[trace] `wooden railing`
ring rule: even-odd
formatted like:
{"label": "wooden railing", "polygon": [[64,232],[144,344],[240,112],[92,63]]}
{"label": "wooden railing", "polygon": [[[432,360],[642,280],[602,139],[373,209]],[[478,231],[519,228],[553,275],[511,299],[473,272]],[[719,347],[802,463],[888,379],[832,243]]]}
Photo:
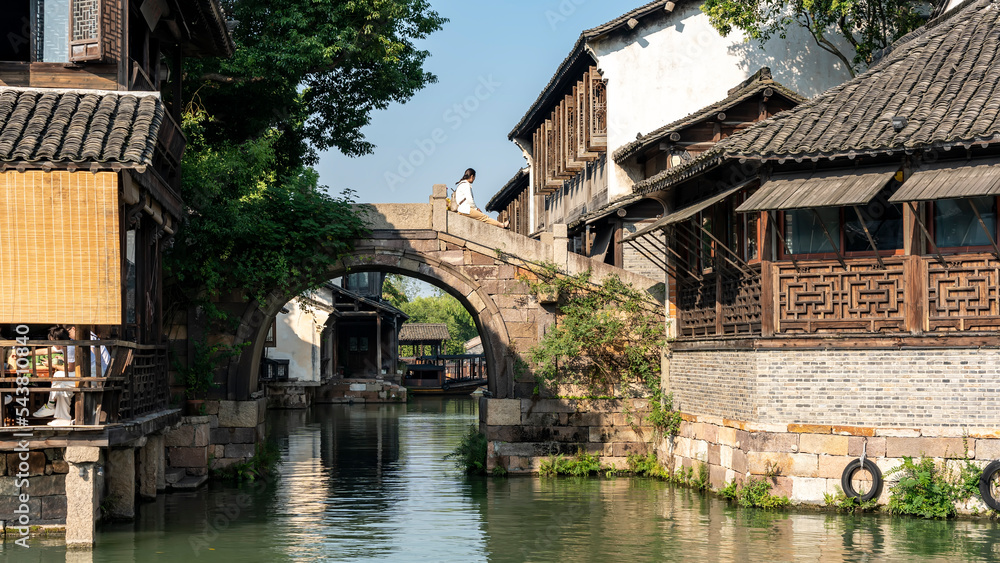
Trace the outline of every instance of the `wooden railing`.
{"label": "wooden railing", "polygon": [[761,329],[761,285],[760,268],[758,264],[744,272],[729,270],[707,274],[700,280],[691,280],[678,288],[678,336],[688,338],[729,335],[759,334]]}
{"label": "wooden railing", "polygon": [[947,257],[943,263],[934,257],[910,256],[883,258],[881,265],[875,258],[813,261],[785,261],[768,264],[762,275],[740,275],[733,272],[706,275],[700,280],[688,279],[678,285],[676,302],[678,337],[684,339],[734,335],[859,334],[908,334],[1000,330],[1000,260],[989,253]]}
{"label": "wooden railing", "polygon": [[827,261],[803,263],[780,262],[772,265],[775,281],[776,331],[784,333],[847,332],[896,332],[905,330],[904,275],[906,259],[884,259],[884,269],[873,259],[854,260],[846,262],[846,268],[836,261]]}
{"label": "wooden railing", "polygon": [[[58,341],[32,340],[25,342],[2,340],[0,344],[0,395],[0,403],[6,403],[6,396],[12,399],[2,407],[2,427],[45,425],[54,418],[33,416],[47,401],[52,391],[69,393],[73,426],[89,426],[132,420],[167,408],[169,400],[166,347],[137,344],[118,340]],[[54,347],[74,347],[76,371],[67,373],[65,348],[60,351]]]}

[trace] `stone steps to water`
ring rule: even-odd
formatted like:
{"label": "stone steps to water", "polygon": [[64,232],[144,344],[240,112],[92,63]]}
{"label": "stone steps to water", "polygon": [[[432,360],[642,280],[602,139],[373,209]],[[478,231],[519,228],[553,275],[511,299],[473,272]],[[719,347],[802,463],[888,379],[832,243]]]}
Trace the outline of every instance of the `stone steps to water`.
{"label": "stone steps to water", "polygon": [[170,485],[169,488],[173,490],[193,490],[198,488],[207,482],[209,476],[205,475],[201,475],[199,476],[186,476],[175,483]]}
{"label": "stone steps to water", "polygon": [[173,485],[185,478],[187,474],[185,469],[181,468],[167,468],[165,471],[165,482],[169,485]]}

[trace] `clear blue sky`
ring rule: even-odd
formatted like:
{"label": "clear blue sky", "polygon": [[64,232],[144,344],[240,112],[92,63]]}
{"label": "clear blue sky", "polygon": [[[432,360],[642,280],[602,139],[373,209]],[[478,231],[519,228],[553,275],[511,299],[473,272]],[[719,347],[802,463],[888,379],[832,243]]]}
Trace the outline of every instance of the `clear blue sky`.
{"label": "clear blue sky", "polygon": [[377,146],[373,154],[353,159],[336,152],[323,153],[319,164],[320,182],[336,193],[347,188],[356,190],[358,202],[383,203],[426,203],[434,183],[445,183],[452,187],[468,166],[478,171],[474,189],[476,204],[484,209],[491,196],[525,163],[520,150],[506,138],[571,49],[581,31],[604,23],[643,4],[648,0],[620,1],[610,0],[430,0],[435,10],[450,21],[439,31],[418,45],[431,53],[424,68],[438,76],[438,82],[417,93],[407,104],[395,104],[375,115],[363,134]]}

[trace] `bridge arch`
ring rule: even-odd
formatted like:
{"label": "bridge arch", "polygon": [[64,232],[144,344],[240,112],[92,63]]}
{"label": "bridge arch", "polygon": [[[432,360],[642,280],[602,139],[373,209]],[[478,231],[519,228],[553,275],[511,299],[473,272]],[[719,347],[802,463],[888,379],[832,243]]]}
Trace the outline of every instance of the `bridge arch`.
{"label": "bridge arch", "polygon": [[[446,185],[436,185],[430,204],[385,204],[360,206],[367,215],[371,236],[355,242],[354,249],[316,278],[333,279],[351,272],[376,271],[406,275],[432,284],[458,299],[471,314],[482,339],[487,362],[488,388],[496,398],[530,397],[534,386],[533,379],[519,380],[514,369],[516,356],[535,344],[555,317],[553,312],[538,302],[520,278],[532,275],[532,265],[550,262],[569,274],[590,271],[596,281],[612,273],[663,300],[663,283],[569,253],[565,225],[556,225],[553,233],[542,234],[541,240],[530,239],[447,211],[445,204]],[[246,400],[257,389],[259,365],[268,324],[289,300],[310,287],[305,281],[287,292],[272,292],[263,303],[232,303],[226,308],[241,319],[232,344],[247,346],[239,356],[229,362],[225,395],[232,400]]]}
{"label": "bridge arch", "polygon": [[[495,397],[508,397],[513,395],[513,375],[514,357],[510,350],[510,337],[506,324],[494,299],[483,286],[461,268],[414,249],[398,249],[392,252],[379,252],[362,242],[323,275],[327,279],[333,279],[350,273],[373,271],[405,275],[432,284],[454,297],[470,312],[483,343],[486,360],[489,390]],[[282,292],[269,295],[264,305],[249,304],[242,317],[235,344],[251,343],[241,356],[239,364],[230,368],[230,394],[247,395],[258,386],[259,366],[267,330],[271,320],[289,300],[289,294]],[[310,288],[302,283],[291,295],[296,295]]]}

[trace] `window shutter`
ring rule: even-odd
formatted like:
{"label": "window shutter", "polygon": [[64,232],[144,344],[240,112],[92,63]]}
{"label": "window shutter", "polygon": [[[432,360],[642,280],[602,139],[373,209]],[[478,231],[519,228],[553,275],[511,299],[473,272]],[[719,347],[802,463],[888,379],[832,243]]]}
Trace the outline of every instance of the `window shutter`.
{"label": "window shutter", "polygon": [[70,57],[71,62],[98,61],[104,58],[102,35],[103,30],[102,19],[102,0],[71,0]]}

